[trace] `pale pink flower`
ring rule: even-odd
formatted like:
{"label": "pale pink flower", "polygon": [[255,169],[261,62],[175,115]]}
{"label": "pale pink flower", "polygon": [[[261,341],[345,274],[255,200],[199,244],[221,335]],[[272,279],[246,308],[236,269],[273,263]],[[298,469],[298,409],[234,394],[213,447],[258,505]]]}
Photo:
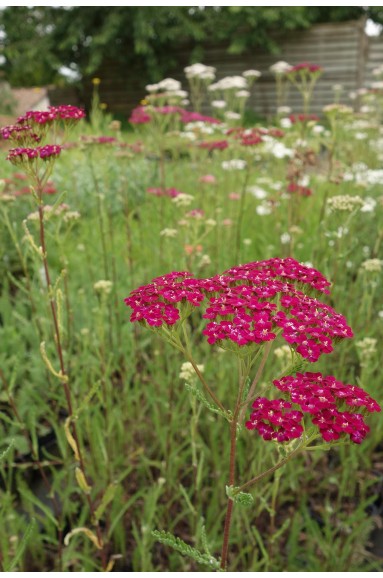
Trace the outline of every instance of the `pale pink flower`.
{"label": "pale pink flower", "polygon": [[216,178],[214,175],[208,174],[206,175],[204,175],[199,178],[199,182],[210,184],[215,184],[216,182]]}

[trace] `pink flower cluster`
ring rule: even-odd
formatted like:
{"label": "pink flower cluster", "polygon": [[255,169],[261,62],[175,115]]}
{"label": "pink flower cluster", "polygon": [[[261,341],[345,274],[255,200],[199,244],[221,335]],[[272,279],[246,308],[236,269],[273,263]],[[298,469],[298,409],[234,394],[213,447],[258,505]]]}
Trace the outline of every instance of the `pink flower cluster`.
{"label": "pink flower cluster", "polygon": [[131,292],[130,296],[123,301],[134,310],[130,320],[133,321],[146,321],[149,326],[160,327],[165,323],[167,325],[174,325],[180,318],[180,311],[172,304],[177,303],[189,304],[197,308],[204,298],[199,280],[192,279],[190,274],[186,272],[173,272],[163,276],[153,279],[152,283],[141,287]]}
{"label": "pink flower cluster", "polygon": [[220,141],[205,141],[198,144],[199,148],[203,148],[209,150],[209,151],[214,150],[225,150],[229,145],[227,140],[222,140]]}
{"label": "pink flower cluster", "polygon": [[289,118],[292,124],[310,122],[318,122],[320,119],[317,115],[313,114],[308,114],[300,113],[298,114],[293,114],[289,115]]}
{"label": "pink flower cluster", "polygon": [[294,193],[300,196],[307,197],[311,196],[312,195],[312,191],[313,190],[308,187],[303,186],[293,182],[290,182],[286,190],[290,193]]}
{"label": "pink flower cluster", "polygon": [[114,137],[108,136],[82,136],[81,139],[84,144],[92,145],[93,144],[117,144],[118,140]]}
{"label": "pink flower cluster", "polygon": [[13,164],[18,164],[24,162],[25,160],[29,161],[38,158],[45,160],[49,159],[54,158],[60,155],[61,151],[61,147],[58,145],[46,145],[42,147],[31,148],[25,147],[21,147],[10,149],[6,160],[8,160]]}
{"label": "pink flower cluster", "polygon": [[141,106],[134,108],[129,119],[130,124],[144,124],[148,123],[152,120],[151,119],[150,115],[146,112],[146,108],[143,106]]}
{"label": "pink flower cluster", "polygon": [[[279,333],[303,357],[312,363],[322,355],[333,351],[333,340],[351,337],[352,332],[344,317],[329,306],[306,294],[315,290],[327,294],[329,283],[321,273],[290,258],[282,259],[275,258],[232,268],[221,275],[206,279],[192,279],[190,273],[173,273],[155,280],[151,284],[134,291],[125,301],[133,310],[131,321],[144,320],[150,325],[174,324],[180,317],[191,313],[189,303],[198,308],[206,296],[208,303],[203,318],[210,320],[203,332],[209,343],[225,347],[231,343],[240,347],[274,340]],[[162,313],[169,305],[173,310],[172,322],[166,321]],[[153,311],[160,312],[153,323]],[[179,309],[172,304],[179,303]],[[189,295],[192,289],[192,301]]]}
{"label": "pink flower cluster", "polygon": [[175,198],[184,193],[178,190],[173,187],[168,188],[156,187],[149,187],[148,189],[147,187],[147,192],[152,195],[159,197],[165,196],[171,198]]}
{"label": "pink flower cluster", "polygon": [[245,424],[247,429],[251,430],[256,429],[264,440],[273,440],[279,442],[286,442],[300,437],[303,432],[303,428],[301,424],[303,413],[295,410],[291,411],[285,411],[292,408],[292,404],[282,399],[272,400],[262,397],[258,397],[251,406],[256,410],[251,413],[250,420]]}
{"label": "pink flower cluster", "polygon": [[197,112],[191,112],[184,110],[182,110],[181,115],[181,122],[185,124],[191,123],[194,122],[204,122],[210,124],[221,124],[221,121],[213,117],[203,115]]}
{"label": "pink flower cluster", "polygon": [[42,139],[35,133],[34,134],[32,127],[28,125],[9,125],[0,129],[0,135],[6,140],[10,139],[20,143],[33,141],[38,142]]}
{"label": "pink flower cluster", "polygon": [[14,164],[19,164],[37,158],[47,160],[55,158],[61,153],[62,147],[58,145],[48,145],[32,148],[27,145],[38,143],[45,136],[46,128],[56,121],[63,121],[68,122],[77,121],[86,116],[82,109],[69,105],[61,105],[59,106],[50,106],[48,111],[29,111],[24,115],[18,118],[17,124],[4,127],[0,130],[0,135],[6,140],[10,139],[25,146],[10,149],[7,159]]}
{"label": "pink flower cluster", "polygon": [[250,129],[246,129],[241,127],[233,127],[228,129],[226,133],[227,135],[231,135],[237,140],[239,140],[241,145],[246,146],[252,146],[257,145],[263,142],[263,137],[266,136],[274,138],[282,138],[285,133],[280,129],[271,127],[270,129],[263,128],[259,127],[255,127]]}
{"label": "pink flower cluster", "polygon": [[303,72],[304,72],[312,74],[320,72],[322,72],[323,68],[320,65],[314,64],[307,62],[303,62],[291,67],[288,73]]}
{"label": "pink flower cluster", "polygon": [[[324,376],[320,373],[305,372],[307,373],[298,373],[294,376],[287,376],[273,382],[278,389],[288,395],[292,403],[298,405],[303,412],[308,412],[312,416],[312,423],[317,426],[324,441],[332,441],[337,440],[344,434],[348,434],[354,443],[361,443],[369,431],[369,427],[365,423],[363,418],[366,413],[381,412],[380,406],[369,394],[359,387],[343,383],[332,376]],[[354,408],[361,408],[363,414],[352,412]],[[339,411],[348,407],[350,411]]]}
{"label": "pink flower cluster", "polygon": [[39,154],[40,158],[45,159],[59,156],[61,152],[61,146],[57,145],[46,145],[42,147],[38,147]]}
{"label": "pink flower cluster", "polygon": [[146,124],[152,122],[151,110],[153,114],[169,115],[178,115],[181,123],[185,124],[193,122],[203,122],[211,124],[220,124],[221,121],[212,117],[203,115],[197,112],[190,112],[178,106],[164,105],[166,106],[152,107],[148,108],[144,106],[135,107],[132,112],[129,121],[132,124]]}
{"label": "pink flower cluster", "polygon": [[77,121],[85,117],[85,113],[84,110],[72,105],[62,105],[58,106],[50,106],[47,111],[29,111],[24,115],[19,117],[17,121],[18,124],[27,123],[41,125],[49,124],[59,120],[70,121]]}

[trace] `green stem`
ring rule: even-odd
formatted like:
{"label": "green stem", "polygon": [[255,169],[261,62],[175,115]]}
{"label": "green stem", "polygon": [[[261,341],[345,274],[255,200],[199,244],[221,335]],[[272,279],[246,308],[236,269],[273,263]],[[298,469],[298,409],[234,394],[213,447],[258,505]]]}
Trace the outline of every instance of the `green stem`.
{"label": "green stem", "polygon": [[311,441],[317,437],[316,434],[305,441],[303,441],[291,452],[284,458],[276,464],[267,470],[256,476],[236,489],[235,494],[237,494],[249,488],[264,478],[273,473],[286,464],[295,456],[297,455],[307,447]]}
{"label": "green stem", "polygon": [[[239,416],[241,405],[241,401],[249,369],[242,360],[239,360],[239,387],[235,409],[233,413],[233,417],[230,426],[230,450],[229,473],[228,487],[233,487],[235,484],[235,466],[236,450],[237,432],[239,420]],[[227,561],[229,545],[230,532],[232,516],[234,502],[232,498],[228,498],[224,527],[223,542],[221,556],[221,569],[225,570],[227,565]]]}
{"label": "green stem", "polygon": [[[87,479],[84,462],[80,446],[74,415],[71,392],[69,384],[69,378],[65,368],[61,337],[56,304],[54,296],[54,291],[50,276],[45,238],[44,215],[44,205],[42,197],[43,189],[43,184],[36,173],[35,179],[38,202],[38,206],[40,233],[40,243],[48,297],[51,311],[54,330],[55,342],[56,349],[59,361],[61,375],[66,378],[62,383],[65,395],[69,417],[71,418],[72,434],[78,450],[79,466],[86,481]],[[86,494],[86,498],[89,508],[91,514],[92,520],[96,520],[95,515],[95,506],[89,494]],[[98,522],[95,522],[96,532],[99,544],[103,544],[101,530]],[[106,552],[104,547],[102,547],[101,554],[103,570],[107,565]]]}
{"label": "green stem", "polygon": [[244,402],[242,402],[240,407],[241,411],[240,416],[240,422],[242,422],[248,406],[252,400],[254,396],[255,391],[263,372],[266,363],[271,350],[272,345],[272,341],[268,341],[264,347],[264,353],[260,363],[253,381],[251,385],[247,396]]}
{"label": "green stem", "polygon": [[243,184],[240,196],[240,203],[237,224],[236,239],[235,262],[239,262],[240,252],[240,244],[241,238],[242,224],[244,212],[245,205],[246,189],[249,177],[250,170],[247,167],[246,175]]}
{"label": "green stem", "polygon": [[193,358],[190,349],[189,341],[188,339],[187,332],[184,322],[183,324],[183,332],[186,344],[186,348],[183,348],[183,351],[189,362],[192,364],[193,368],[199,379],[209,395],[215,403],[224,413],[228,413],[226,409],[211,389],[207,383],[198,367]]}

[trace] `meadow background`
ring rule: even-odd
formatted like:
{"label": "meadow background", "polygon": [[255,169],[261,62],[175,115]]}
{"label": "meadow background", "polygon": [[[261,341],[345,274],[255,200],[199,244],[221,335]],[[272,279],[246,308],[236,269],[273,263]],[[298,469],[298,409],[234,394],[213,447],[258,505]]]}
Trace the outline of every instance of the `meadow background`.
{"label": "meadow background", "polygon": [[[382,403],[380,357],[383,328],[382,282],[383,200],[382,69],[376,69],[376,85],[358,94],[358,109],[339,86],[334,88],[334,104],[319,117],[310,114],[310,99],[303,99],[301,116],[281,106],[273,118],[256,120],[246,109],[247,96],[238,96],[239,90],[250,91],[257,75],[243,75],[243,86],[206,88],[213,81],[191,76],[182,83],[187,96],[167,80],[150,87],[125,129],[100,105],[100,78],[93,79],[93,102],[85,120],[52,136],[63,145],[45,191],[45,237],[53,289],[49,296],[38,249],[40,242],[36,200],[29,186],[26,160],[15,166],[6,160],[8,143],[2,141],[0,204],[0,453],[0,559],[2,570],[31,571],[201,571],[211,569],[159,542],[153,530],[166,530],[196,549],[219,557],[226,504],[225,488],[228,473],[229,435],[227,423],[209,410],[184,386],[195,379],[182,373],[183,357],[155,334],[132,322],[124,300],[132,290],[170,271],[191,271],[198,277],[210,277],[237,264],[279,257],[291,257],[320,271],[333,283],[328,303],[345,316],[355,336],[338,344],[332,354],[304,367],[308,371],[320,371],[364,388]],[[382,423],[380,413],[369,417],[370,433],[362,443],[302,454],[253,489],[254,503],[248,508],[235,507],[228,568],[235,571],[382,571],[382,554],[378,538],[382,523]],[[236,397],[237,370],[232,354],[205,342],[202,320],[194,320],[190,332],[193,355],[216,394],[230,406]],[[238,442],[238,469],[245,481],[273,465],[280,454],[279,444],[264,441],[254,432],[242,430]],[[70,380],[75,421],[87,479],[79,473],[64,391],[60,377],[48,297],[54,301],[58,315],[65,364]],[[275,340],[260,386],[260,392],[288,366],[289,352],[280,340]],[[190,116],[200,106],[199,95],[206,104],[223,100],[206,114]],[[302,93],[303,75],[282,78]],[[312,70],[306,73],[315,91],[316,76],[326,71]],[[174,107],[190,111],[185,118]]]}

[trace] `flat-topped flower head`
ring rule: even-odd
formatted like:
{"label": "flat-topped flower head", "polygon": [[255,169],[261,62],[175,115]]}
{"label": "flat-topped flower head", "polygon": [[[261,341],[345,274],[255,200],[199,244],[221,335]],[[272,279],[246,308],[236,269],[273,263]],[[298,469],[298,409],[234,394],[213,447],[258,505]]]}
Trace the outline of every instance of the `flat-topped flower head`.
{"label": "flat-topped flower head", "polygon": [[50,160],[55,158],[60,155],[62,149],[61,146],[57,145],[46,145],[42,147],[38,147],[39,153],[39,157],[42,159],[46,160]]}
{"label": "flat-topped flower head", "polygon": [[288,63],[284,61],[279,61],[271,65],[269,69],[273,74],[278,75],[284,75],[288,73],[291,69],[292,67],[293,66]]}
{"label": "flat-topped flower head", "polygon": [[62,105],[58,106],[50,106],[47,111],[29,111],[18,118],[17,123],[22,124],[26,123],[30,125],[49,125],[57,121],[78,121],[85,117],[85,113],[83,109],[70,105]]}
{"label": "flat-topped flower head", "polygon": [[198,144],[198,147],[201,148],[206,149],[210,151],[215,150],[224,150],[228,148],[229,144],[227,140],[222,140],[218,141],[204,141]]}
{"label": "flat-topped flower head", "polygon": [[320,65],[314,64],[307,62],[303,62],[293,66],[288,70],[288,74],[296,74],[294,73],[308,74],[312,75],[313,74],[318,74],[318,75],[323,72],[323,68]]}
{"label": "flat-topped flower head", "polygon": [[201,80],[210,81],[214,80],[215,76],[216,68],[211,66],[209,66],[199,63],[194,64],[184,68],[185,75],[187,79],[197,79]]}
{"label": "flat-topped flower head", "polygon": [[283,399],[271,400],[262,397],[258,397],[252,405],[254,410],[251,415],[249,421],[245,424],[247,429],[251,430],[255,429],[264,440],[272,440],[280,443],[285,442],[301,437],[303,430],[301,423],[303,418],[303,413],[296,410],[286,411],[292,409],[292,404]]}
{"label": "flat-topped flower head", "polygon": [[[152,283],[141,287],[131,292],[130,296],[124,300],[126,304],[132,308],[133,312],[131,316],[131,321],[140,321],[144,322],[149,326],[160,327],[164,325],[172,326],[181,318],[180,311],[186,316],[191,313],[192,307],[198,307],[204,298],[200,281],[192,278],[192,274],[185,272],[173,272],[163,276],[153,279]],[[181,307],[189,304],[191,307]],[[176,304],[180,304],[179,309]]]}
{"label": "flat-topped flower head", "polygon": [[[247,347],[246,352],[250,354],[266,342],[274,340],[279,335],[299,354],[310,362],[317,361],[321,355],[331,353],[335,342],[353,335],[344,317],[328,305],[309,295],[309,293],[327,293],[330,284],[324,276],[313,268],[299,263],[292,258],[284,259],[277,258],[234,267],[217,276],[206,279],[191,279],[187,273],[179,280],[180,273],[173,273],[166,277],[166,291],[158,287],[158,281],[132,292],[124,302],[133,309],[132,321],[145,320],[151,325],[146,315],[154,316],[158,327],[172,324],[191,313],[190,304],[199,308],[205,300],[206,306],[202,318],[209,320],[202,332],[208,342],[241,354],[241,347]],[[172,307],[173,315],[169,323],[163,314],[165,306]],[[169,283],[172,289],[169,293]]]}
{"label": "flat-topped flower head", "polygon": [[28,163],[34,160],[39,158],[45,161],[54,159],[61,154],[62,147],[58,145],[46,145],[42,147],[29,148],[27,147],[21,147],[10,149],[9,153],[6,159],[10,161],[13,165],[18,165],[22,164],[26,162]]}
{"label": "flat-topped flower head", "polygon": [[261,76],[261,72],[257,70],[254,69],[250,69],[245,71],[241,74],[246,78],[253,79],[259,78]]}
{"label": "flat-topped flower head", "polygon": [[288,375],[272,382],[275,386],[288,397],[290,402],[299,406],[300,410],[310,415],[312,423],[318,428],[320,434],[324,441],[334,441],[349,436],[351,441],[359,444],[370,431],[363,418],[370,413],[382,411],[379,405],[366,391],[357,386],[343,383],[332,376],[325,376],[320,373],[305,372],[307,373],[298,373],[294,376]]}
{"label": "flat-topped flower head", "polygon": [[17,166],[27,162],[29,163],[39,156],[39,152],[37,148],[21,147],[10,149],[6,160],[8,160],[13,164]]}
{"label": "flat-topped flower head", "polygon": [[146,124],[150,122],[151,121],[151,117],[148,113],[145,106],[139,106],[135,108],[134,108],[129,118],[129,122],[132,124]]}
{"label": "flat-topped flower head", "polygon": [[28,125],[10,125],[0,129],[0,133],[1,137],[5,140],[10,140],[20,145],[26,146],[30,144],[38,143],[41,139],[34,131],[32,127]]}

